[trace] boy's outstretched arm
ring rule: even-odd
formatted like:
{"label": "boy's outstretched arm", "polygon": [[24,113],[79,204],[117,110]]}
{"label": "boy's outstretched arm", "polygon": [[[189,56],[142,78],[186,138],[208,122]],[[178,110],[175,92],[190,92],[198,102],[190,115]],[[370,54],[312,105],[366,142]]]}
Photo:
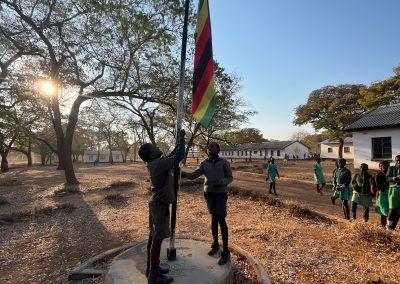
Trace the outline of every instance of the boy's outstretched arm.
{"label": "boy's outstretched arm", "polygon": [[190,173],[182,171],[181,174],[182,177],[185,178],[192,180],[193,180],[199,177],[204,174],[203,165],[203,163],[201,163],[197,169],[194,172]]}

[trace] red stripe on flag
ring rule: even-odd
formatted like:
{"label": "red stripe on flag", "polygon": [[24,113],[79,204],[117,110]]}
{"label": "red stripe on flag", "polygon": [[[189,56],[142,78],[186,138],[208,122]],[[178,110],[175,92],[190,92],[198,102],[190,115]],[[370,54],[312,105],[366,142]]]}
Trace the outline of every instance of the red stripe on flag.
{"label": "red stripe on flag", "polygon": [[206,45],[208,41],[211,36],[210,17],[208,16],[197,42],[196,43],[195,56],[194,65],[196,69],[196,67],[200,59]]}
{"label": "red stripe on flag", "polygon": [[202,78],[194,94],[193,93],[192,108],[192,113],[195,113],[197,109],[211,80],[213,76],[213,67],[214,69],[212,57],[210,59],[205,70],[203,74],[200,75]]}

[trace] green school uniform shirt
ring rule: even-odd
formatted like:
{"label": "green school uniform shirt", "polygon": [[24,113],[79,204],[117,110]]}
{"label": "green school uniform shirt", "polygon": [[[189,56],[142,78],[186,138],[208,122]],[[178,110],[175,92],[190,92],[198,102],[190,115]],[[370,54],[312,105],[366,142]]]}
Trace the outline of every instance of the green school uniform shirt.
{"label": "green school uniform shirt", "polygon": [[314,184],[321,184],[326,183],[325,177],[324,176],[322,167],[320,163],[315,163],[314,166]]}
{"label": "green school uniform shirt", "polygon": [[334,178],[333,182],[335,187],[340,184],[346,185],[344,189],[340,191],[340,198],[346,200],[348,200],[350,196],[350,193],[349,186],[351,182],[351,174],[350,170],[345,167],[344,167],[341,169],[339,168],[334,171]]}
{"label": "green school uniform shirt", "polygon": [[357,203],[366,207],[372,206],[371,180],[372,176],[368,173],[356,173],[352,181],[352,185],[354,190],[353,193],[352,201]]}
{"label": "green school uniform shirt", "polygon": [[276,180],[277,166],[275,164],[271,163],[269,163],[267,169],[268,167],[268,173],[269,179],[272,181],[270,182],[275,182]]}

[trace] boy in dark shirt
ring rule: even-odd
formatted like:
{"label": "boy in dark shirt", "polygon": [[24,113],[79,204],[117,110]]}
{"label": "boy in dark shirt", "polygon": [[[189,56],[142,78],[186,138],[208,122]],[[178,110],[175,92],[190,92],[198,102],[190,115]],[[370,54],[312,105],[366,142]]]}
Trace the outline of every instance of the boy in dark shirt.
{"label": "boy in dark shirt", "polygon": [[227,185],[232,182],[233,179],[230,165],[228,161],[219,157],[220,146],[215,142],[211,142],[208,146],[207,151],[209,158],[203,161],[197,169],[193,173],[181,172],[181,177],[193,180],[203,175],[205,176],[204,187],[204,195],[207,202],[207,206],[212,218],[211,222],[213,242],[211,249],[208,253],[210,256],[213,255],[219,251],[218,234],[218,224],[220,225],[223,244],[223,251],[218,262],[219,265],[225,265],[230,259],[230,252],[228,246],[228,228],[225,220],[227,213],[227,202],[228,196]]}
{"label": "boy in dark shirt", "polygon": [[159,265],[160,252],[163,239],[170,236],[170,222],[169,205],[175,202],[176,198],[173,187],[173,178],[172,173],[174,168],[184,158],[184,145],[185,131],[181,130],[179,134],[179,139],[175,153],[167,157],[164,157],[162,151],[153,145],[149,143],[142,145],[138,152],[140,157],[146,164],[149,174],[151,186],[152,196],[149,201],[149,237],[147,247],[148,258],[146,274],[149,284],[165,284],[173,282],[173,278],[165,275],[170,270],[161,268]]}

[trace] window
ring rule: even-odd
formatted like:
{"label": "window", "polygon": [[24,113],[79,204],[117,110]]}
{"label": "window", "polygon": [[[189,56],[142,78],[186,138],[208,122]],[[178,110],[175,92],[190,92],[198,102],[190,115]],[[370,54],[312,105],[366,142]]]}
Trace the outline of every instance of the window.
{"label": "window", "polygon": [[328,153],[332,153],[333,151],[333,150],[330,146],[328,149]]}
{"label": "window", "polygon": [[253,154],[257,154],[258,151],[253,151]]}
{"label": "window", "polygon": [[241,156],[243,156],[243,151],[241,151]]}
{"label": "window", "polygon": [[277,156],[280,156],[280,150],[277,150]]}
{"label": "window", "polygon": [[247,151],[245,151],[245,156],[247,156]]}
{"label": "window", "polygon": [[100,160],[106,160],[106,156],[104,155],[100,155]]}
{"label": "window", "polygon": [[350,153],[350,147],[344,147],[343,152],[346,153]]}
{"label": "window", "polygon": [[372,138],[372,159],[391,159],[392,157],[392,150],[391,137],[375,137],[377,138]]}
{"label": "window", "polygon": [[237,156],[239,156],[239,151],[237,151]]}
{"label": "window", "polygon": [[92,161],[93,159],[93,155],[89,155],[88,158],[89,161]]}
{"label": "window", "polygon": [[260,152],[260,156],[262,156],[263,151],[261,149]]}
{"label": "window", "polygon": [[272,149],[270,152],[271,156],[274,156],[274,151]]}

